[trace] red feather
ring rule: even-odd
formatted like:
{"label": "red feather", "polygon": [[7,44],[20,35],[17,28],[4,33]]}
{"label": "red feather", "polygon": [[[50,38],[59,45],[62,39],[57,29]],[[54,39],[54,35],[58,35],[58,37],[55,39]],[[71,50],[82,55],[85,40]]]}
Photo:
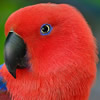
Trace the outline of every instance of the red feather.
{"label": "red feather", "polygon": [[[19,35],[23,38],[27,46],[29,57],[30,55],[30,62],[31,66],[30,70],[24,69],[18,69],[16,73],[16,79],[13,78],[7,70],[5,65],[4,68],[3,66],[2,73],[4,77],[7,82],[7,86],[8,90],[14,99],[15,100],[88,100],[88,98],[90,91],[91,87],[96,76],[96,71],[97,53],[95,41],[90,28],[89,27],[87,23],[79,11],[69,5],[65,4],[53,4],[47,3],[49,4],[40,4],[32,6],[29,6],[21,9],[12,14],[8,19],[5,26],[5,29],[6,37],[10,30],[14,30]],[[40,33],[40,29],[42,25],[48,23],[49,25],[50,23],[53,28],[52,33],[47,36],[41,36]]]}
{"label": "red feather", "polygon": [[0,91],[0,100],[11,100],[10,95],[6,92],[2,92],[2,94]]}

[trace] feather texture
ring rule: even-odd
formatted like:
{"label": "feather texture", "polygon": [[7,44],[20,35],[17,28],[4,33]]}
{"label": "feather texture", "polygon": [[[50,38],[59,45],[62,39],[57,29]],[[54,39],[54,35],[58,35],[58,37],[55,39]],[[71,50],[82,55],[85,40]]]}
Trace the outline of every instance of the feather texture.
{"label": "feather texture", "polygon": [[[0,72],[0,91],[4,92],[7,91],[6,83],[3,78]],[[0,65],[0,69],[1,69],[3,65],[4,64]]]}
{"label": "feather texture", "polygon": [[[12,14],[8,19],[5,25],[5,33],[7,37],[8,33],[12,30],[22,38],[26,44],[29,57],[30,68],[28,69],[17,69],[16,72],[16,79],[12,77],[12,76],[8,71],[5,64],[1,70],[1,72],[7,82],[7,88],[11,95],[14,100],[88,100],[89,95],[91,88],[96,76],[97,51],[95,40],[91,30],[83,16],[80,13],[77,9],[69,5],[65,4],[53,4],[49,3],[47,4],[38,4],[33,6],[29,6],[21,9]],[[40,29],[43,24],[50,24],[53,28],[49,35],[44,36],[40,34]],[[19,47],[21,46],[17,45],[15,45]],[[3,81],[2,77],[1,80]]]}
{"label": "feather texture", "polygon": [[[2,76],[1,72],[0,74],[0,100],[11,100],[9,93],[7,91],[6,82]],[[1,65],[0,66],[0,70],[1,70],[4,64],[3,64]]]}

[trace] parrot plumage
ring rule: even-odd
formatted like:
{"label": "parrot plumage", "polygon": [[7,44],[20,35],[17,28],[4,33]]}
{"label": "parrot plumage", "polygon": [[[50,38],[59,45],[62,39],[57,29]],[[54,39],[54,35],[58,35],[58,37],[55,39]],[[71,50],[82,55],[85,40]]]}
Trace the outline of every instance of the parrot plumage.
{"label": "parrot plumage", "polygon": [[[1,74],[0,76],[0,89],[2,92],[7,90],[6,85],[6,83],[3,78]],[[0,65],[0,69],[1,69],[3,65],[4,64]]]}
{"label": "parrot plumage", "polygon": [[[6,83],[1,74],[0,72],[0,100],[11,100],[9,94],[8,92],[7,94],[7,90]],[[4,64],[0,65],[0,69],[1,69],[3,65]]]}
{"label": "parrot plumage", "polygon": [[12,100],[88,100],[89,95],[91,88],[96,76],[97,53],[96,43],[91,30],[84,18],[77,9],[69,5],[65,4],[59,4],[45,3],[43,4],[39,4],[26,7],[19,10],[13,13],[8,19],[5,25],[5,33],[6,37],[5,46],[5,63],[0,71],[1,75],[6,83],[7,90],[10,94]]}

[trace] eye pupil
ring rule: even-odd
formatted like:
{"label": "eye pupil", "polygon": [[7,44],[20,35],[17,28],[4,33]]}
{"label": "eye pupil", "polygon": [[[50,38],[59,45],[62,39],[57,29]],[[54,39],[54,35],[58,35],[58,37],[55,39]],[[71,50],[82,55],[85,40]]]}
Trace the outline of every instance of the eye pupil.
{"label": "eye pupil", "polygon": [[50,34],[53,28],[52,27],[50,24],[43,24],[41,27],[40,31],[41,35],[45,36],[46,35]]}
{"label": "eye pupil", "polygon": [[43,33],[47,33],[48,32],[50,27],[48,26],[50,25],[44,25],[41,30]]}

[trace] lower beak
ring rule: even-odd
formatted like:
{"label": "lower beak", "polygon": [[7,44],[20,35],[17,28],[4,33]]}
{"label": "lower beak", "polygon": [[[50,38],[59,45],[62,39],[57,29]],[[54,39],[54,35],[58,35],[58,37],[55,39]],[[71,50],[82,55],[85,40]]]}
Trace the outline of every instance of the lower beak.
{"label": "lower beak", "polygon": [[16,69],[19,68],[26,68],[28,66],[28,62],[27,51],[26,45],[23,39],[18,35],[14,32],[12,31],[11,33],[10,31],[6,39],[5,44],[4,52],[5,58],[5,63],[8,70],[13,77],[16,78]]}

